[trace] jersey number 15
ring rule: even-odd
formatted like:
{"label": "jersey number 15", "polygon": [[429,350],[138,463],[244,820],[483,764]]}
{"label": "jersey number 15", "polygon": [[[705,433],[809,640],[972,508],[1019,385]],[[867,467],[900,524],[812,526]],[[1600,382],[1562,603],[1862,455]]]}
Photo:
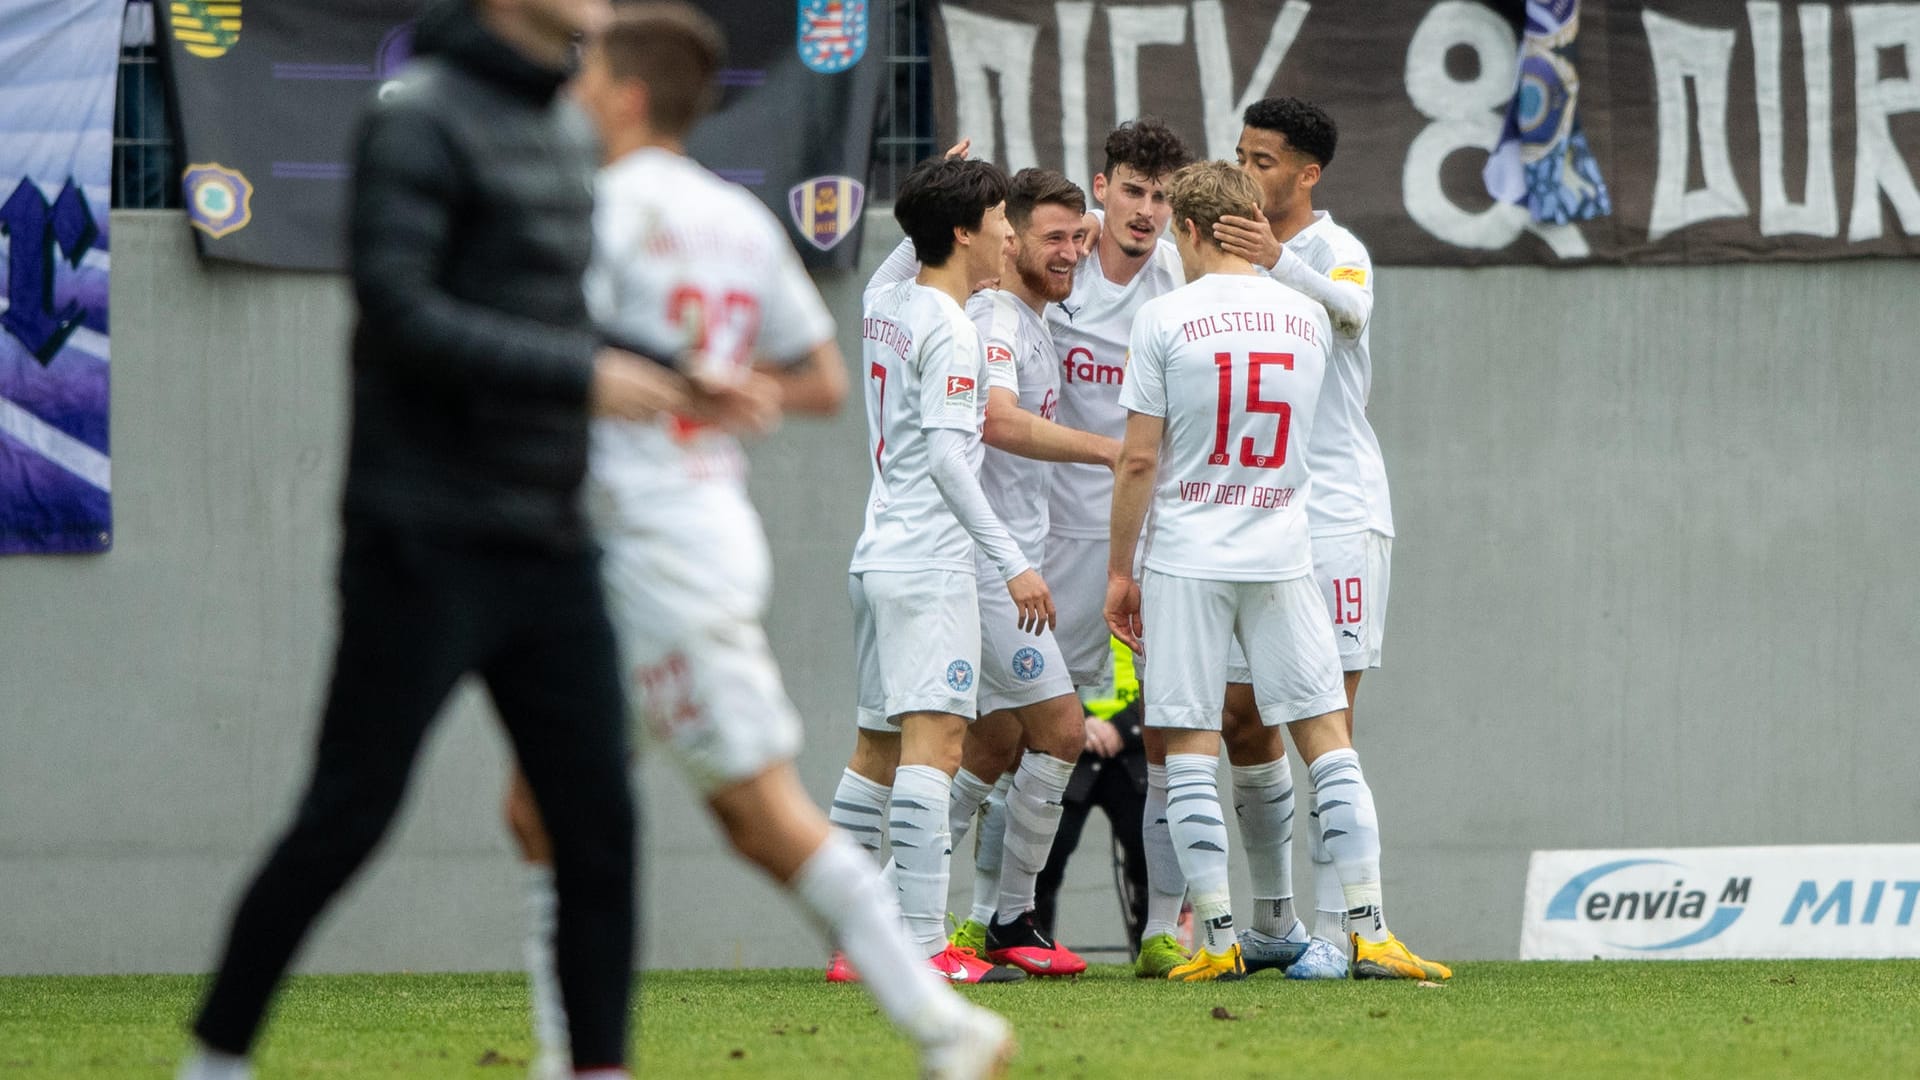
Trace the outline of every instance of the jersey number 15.
{"label": "jersey number 15", "polygon": [[[1290,371],[1294,368],[1295,356],[1290,353],[1266,353],[1254,352],[1247,355],[1245,398],[1243,414],[1270,414],[1278,417],[1272,448],[1264,453],[1256,453],[1254,436],[1246,435],[1239,440],[1238,465],[1251,468],[1278,469],[1285,464],[1292,409],[1288,402],[1263,398],[1261,394],[1261,370],[1271,365]],[[1233,354],[1225,352],[1215,353],[1215,361],[1218,371],[1218,402],[1214,443],[1207,464],[1215,466],[1232,465],[1228,452],[1230,429],[1235,414],[1234,371]]]}

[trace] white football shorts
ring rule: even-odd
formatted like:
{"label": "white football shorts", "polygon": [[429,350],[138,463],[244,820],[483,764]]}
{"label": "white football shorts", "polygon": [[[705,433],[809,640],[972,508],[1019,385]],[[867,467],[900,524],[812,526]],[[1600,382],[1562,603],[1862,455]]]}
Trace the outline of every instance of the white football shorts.
{"label": "white football shorts", "polygon": [[1263,724],[1275,726],[1343,709],[1347,705],[1337,653],[1319,594],[1310,576],[1275,582],[1236,582],[1177,577],[1148,570],[1141,586],[1144,637],[1152,673],[1141,682],[1148,727],[1220,731],[1229,646],[1238,640],[1253,661],[1251,677]]}
{"label": "white football shorts", "polygon": [[1109,543],[1106,539],[1084,539],[1048,535],[1042,574],[1053,596],[1057,614],[1054,635],[1074,686],[1102,686],[1110,679],[1110,635],[1103,613],[1106,590]]}
{"label": "white football shorts", "polygon": [[[647,735],[663,744],[703,792],[708,794],[798,756],[802,739],[801,721],[785,690],[761,623],[770,589],[770,562],[760,521],[743,494],[710,492],[700,515],[688,514],[669,538],[634,530],[602,531],[603,571],[610,614],[620,642],[633,711]],[[699,537],[680,535],[695,521]]]}
{"label": "white football shorts", "polygon": [[858,726],[868,730],[898,733],[897,717],[911,712],[942,712],[975,719],[977,707],[981,641],[979,597],[974,574],[949,570],[899,572],[874,570],[850,575],[849,590],[854,612]]}
{"label": "white football shorts", "polygon": [[981,634],[981,686],[978,705],[981,714],[1022,707],[1074,693],[1074,684],[1052,629],[1043,629],[1038,635],[1019,629],[1017,610],[999,573],[988,561],[978,558],[976,568]]}
{"label": "white football shorts", "polygon": [[[1315,579],[1323,594],[1329,618],[1333,621],[1343,672],[1353,672],[1379,667],[1389,595],[1391,538],[1376,531],[1367,530],[1330,536],[1311,538]],[[1252,679],[1242,652],[1236,642],[1229,654],[1228,682],[1247,683]]]}

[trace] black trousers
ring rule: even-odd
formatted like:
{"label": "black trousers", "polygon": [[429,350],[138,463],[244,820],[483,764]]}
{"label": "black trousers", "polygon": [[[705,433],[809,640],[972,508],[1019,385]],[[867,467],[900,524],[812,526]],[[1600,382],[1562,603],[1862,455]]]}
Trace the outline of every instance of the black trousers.
{"label": "black trousers", "polygon": [[238,905],[220,966],[193,1029],[210,1048],[237,1054],[249,1051],[275,988],[319,914],[369,857],[395,817],[425,735],[457,680],[469,671],[482,676],[552,837],[558,897],[557,963],[577,1068],[624,1064],[634,948],[634,812],[627,776],[627,721],[614,636],[604,606],[596,556],[437,543],[384,528],[350,525],[339,573],[341,631],[311,779],[296,815]]}
{"label": "black trousers", "polygon": [[[1101,760],[1087,753],[1077,768],[1098,768],[1084,793],[1071,784],[1064,804],[1061,822],[1047,862],[1036,879],[1035,924],[1051,938],[1057,913],[1057,895],[1063,881],[1066,863],[1077,847],[1085,824],[1096,806],[1106,814],[1121,857],[1114,871],[1129,945],[1135,949],[1146,917],[1146,865],[1142,829],[1145,795],[1120,757]],[[1142,753],[1138,748],[1127,752]]]}

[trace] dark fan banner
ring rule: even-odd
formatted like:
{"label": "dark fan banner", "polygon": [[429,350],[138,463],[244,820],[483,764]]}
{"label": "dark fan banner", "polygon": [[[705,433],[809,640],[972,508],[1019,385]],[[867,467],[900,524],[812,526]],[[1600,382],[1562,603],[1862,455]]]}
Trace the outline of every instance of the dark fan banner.
{"label": "dark fan banner", "polygon": [[[1232,160],[1245,106],[1265,96],[1297,96],[1325,107],[1341,129],[1338,150],[1314,197],[1370,245],[1375,262],[1413,265],[1615,262],[1667,264],[1920,255],[1920,4],[1704,0],[1475,3],[1465,0],[1090,2],[1029,3],[1024,0],[940,0],[935,27],[935,90],[940,143],[970,135],[976,152],[1012,168],[1038,164],[1061,169],[1084,186],[1101,167],[1104,136],[1119,121],[1150,114],[1168,121],[1203,156]],[[1525,176],[1549,172],[1576,197],[1494,199],[1488,153],[1519,127],[1564,125]],[[1557,220],[1541,206],[1586,214]]]}
{"label": "dark fan banner", "polygon": [[[156,5],[164,14],[187,163],[182,173],[184,201],[203,257],[279,268],[343,270],[351,141],[360,112],[412,56],[412,27],[424,4],[417,0],[174,0]],[[728,66],[719,74],[720,107],[694,131],[688,150],[704,165],[752,190],[783,222],[810,267],[850,267],[855,260],[876,112],[887,69],[882,47],[894,0],[732,0],[699,5],[721,23],[729,38]]]}

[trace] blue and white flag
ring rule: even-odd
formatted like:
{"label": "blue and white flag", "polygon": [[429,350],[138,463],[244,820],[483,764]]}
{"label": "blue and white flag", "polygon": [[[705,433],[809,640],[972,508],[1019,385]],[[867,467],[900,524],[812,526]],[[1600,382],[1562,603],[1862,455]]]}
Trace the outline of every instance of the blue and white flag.
{"label": "blue and white flag", "polygon": [[103,552],[111,545],[108,315],[110,178],[118,50],[124,0],[6,0],[7,14],[0,22],[0,219],[6,258],[0,262],[0,553]]}
{"label": "blue and white flag", "polygon": [[1482,175],[1489,194],[1502,202],[1524,204],[1535,222],[1562,224],[1611,215],[1611,199],[1578,120],[1577,40],[1580,0],[1527,0],[1526,23],[1519,54],[1517,84],[1500,141],[1491,154]]}

